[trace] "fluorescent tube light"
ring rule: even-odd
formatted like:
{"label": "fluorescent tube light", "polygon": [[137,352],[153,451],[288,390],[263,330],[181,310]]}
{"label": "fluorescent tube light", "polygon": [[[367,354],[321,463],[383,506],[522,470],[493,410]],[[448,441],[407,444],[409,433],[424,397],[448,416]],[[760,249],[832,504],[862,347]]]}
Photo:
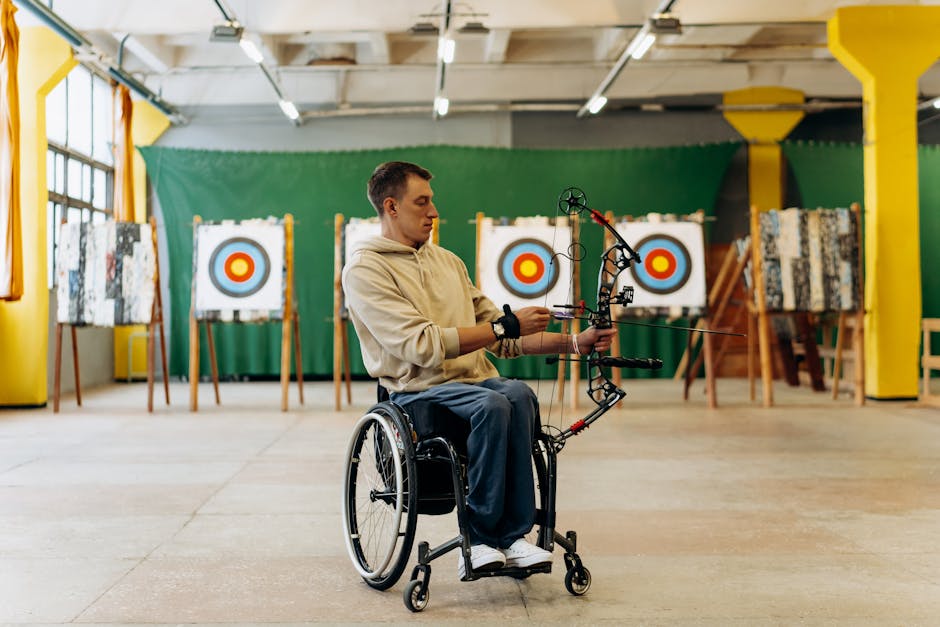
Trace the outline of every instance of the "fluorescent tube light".
{"label": "fluorescent tube light", "polygon": [[938,98],[933,101],[932,106],[937,109],[940,109],[940,98]]}
{"label": "fluorescent tube light", "polygon": [[606,96],[602,95],[598,95],[591,100],[588,106],[588,111],[592,114],[596,114],[601,111],[606,104],[608,100]]}
{"label": "fluorescent tube light", "polygon": [[438,115],[442,117],[447,115],[449,108],[449,99],[445,97],[436,97],[434,103],[434,108]]}
{"label": "fluorescent tube light", "polygon": [[281,99],[277,102],[282,111],[286,116],[292,120],[296,120],[299,119],[300,115],[295,105],[290,101],[285,99]]}
{"label": "fluorescent tube light", "polygon": [[239,44],[246,56],[254,63],[262,63],[264,59],[263,55],[254,42],[250,39],[243,37],[239,40]]}
{"label": "fluorescent tube light", "polygon": [[656,35],[652,33],[647,33],[631,54],[631,57],[636,60],[640,59],[649,51],[656,39]]}

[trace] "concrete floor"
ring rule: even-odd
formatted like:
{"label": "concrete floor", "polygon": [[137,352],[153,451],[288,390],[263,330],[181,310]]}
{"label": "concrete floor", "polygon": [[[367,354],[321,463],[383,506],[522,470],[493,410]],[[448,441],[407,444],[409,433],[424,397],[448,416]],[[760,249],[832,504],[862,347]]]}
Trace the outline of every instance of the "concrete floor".
{"label": "concrete floor", "polygon": [[[558,527],[579,531],[580,552],[594,579],[584,598],[565,592],[560,554],[553,573],[519,581],[501,578],[459,583],[453,553],[434,563],[430,604],[422,614],[410,614],[401,602],[404,579],[386,593],[370,590],[353,571],[342,541],[340,513],[343,458],[350,429],[374,395],[371,384],[354,385],[354,408],[334,413],[331,383],[307,384],[307,405],[301,410],[291,389],[292,411],[281,413],[277,384],[223,384],[223,406],[212,406],[210,387],[201,386],[202,412],[187,413],[188,387],[177,383],[171,389],[174,404],[147,415],[143,385],[116,385],[86,393],[82,409],[67,397],[58,416],[49,409],[0,411],[0,624],[356,623],[509,623],[688,625],[939,625],[940,617],[940,411],[907,403],[871,404],[861,409],[810,391],[776,386],[778,408],[766,410],[748,404],[743,381],[719,381],[720,411],[707,411],[698,388],[687,404],[674,381],[626,382],[627,407],[610,412],[560,453]],[[417,539],[439,542],[456,533],[453,517],[419,517]],[[579,416],[567,408],[561,419],[555,402],[551,421],[569,423]],[[538,385],[547,407],[552,382]]]}

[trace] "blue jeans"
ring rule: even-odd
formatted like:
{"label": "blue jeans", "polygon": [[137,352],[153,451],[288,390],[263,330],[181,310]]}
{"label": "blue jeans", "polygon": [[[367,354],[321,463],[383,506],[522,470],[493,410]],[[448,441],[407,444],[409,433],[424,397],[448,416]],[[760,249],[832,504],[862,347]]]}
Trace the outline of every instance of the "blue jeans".
{"label": "blue jeans", "polygon": [[532,466],[533,441],[539,422],[537,397],[528,385],[520,381],[493,377],[477,384],[448,383],[420,392],[395,392],[390,395],[392,400],[407,410],[409,403],[418,400],[429,401],[446,407],[452,412],[470,423],[471,429],[467,445],[469,494],[467,500],[467,526],[471,544],[483,543],[498,548],[506,548],[531,530],[535,519],[535,493]]}

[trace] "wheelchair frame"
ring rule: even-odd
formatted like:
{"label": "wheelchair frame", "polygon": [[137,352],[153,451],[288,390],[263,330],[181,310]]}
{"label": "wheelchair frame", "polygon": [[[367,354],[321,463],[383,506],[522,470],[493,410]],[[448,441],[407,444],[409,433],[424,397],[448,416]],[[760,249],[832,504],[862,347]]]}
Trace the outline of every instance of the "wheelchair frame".
{"label": "wheelchair frame", "polygon": [[[418,466],[433,463],[447,465],[451,472],[452,494],[425,496],[423,503],[452,499],[455,505],[442,514],[457,509],[458,535],[433,549],[425,540],[418,544],[418,561],[403,592],[404,605],[414,613],[427,607],[430,595],[431,562],[455,549],[462,550],[465,567],[464,582],[488,577],[507,576],[522,579],[534,574],[552,572],[552,563],[526,567],[505,567],[497,570],[473,571],[470,556],[470,541],[465,521],[467,491],[466,466],[453,442],[444,435],[418,436],[411,418],[403,408],[390,401],[382,401],[373,406],[357,423],[347,453],[343,510],[344,529],[347,549],[356,569],[369,586],[381,590],[392,588],[404,572],[414,541],[417,517],[420,512]],[[577,534],[573,530],[561,535],[555,530],[556,516],[555,509],[557,466],[557,448],[550,435],[540,430],[533,444],[533,457],[539,496],[535,522],[538,527],[536,545],[552,553],[556,544],[563,548],[566,571],[565,586],[570,593],[577,596],[585,594],[591,585],[591,576],[577,552]],[[372,516],[386,517],[394,507],[394,528],[373,556],[366,526],[374,526]],[[380,485],[369,490],[368,503],[359,489],[359,474],[365,480],[370,479],[366,472],[374,461]],[[391,489],[389,472],[393,472],[395,488]],[[380,502],[377,514],[367,510]]]}

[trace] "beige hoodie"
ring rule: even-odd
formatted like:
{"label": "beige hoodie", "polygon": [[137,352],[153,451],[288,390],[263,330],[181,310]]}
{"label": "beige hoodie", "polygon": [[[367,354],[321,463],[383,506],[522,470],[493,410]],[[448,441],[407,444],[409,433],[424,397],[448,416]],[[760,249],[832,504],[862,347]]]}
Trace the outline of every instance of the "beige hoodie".
{"label": "beige hoodie", "polygon": [[[358,336],[365,366],[370,375],[391,391],[419,391],[448,382],[477,382],[500,375],[482,350],[459,356],[458,327],[469,327],[499,318],[503,313],[471,283],[464,262],[453,253],[429,242],[417,249],[380,236],[361,241],[353,251],[342,277],[347,306]],[[518,341],[507,340],[491,344],[485,349],[501,357],[515,357],[522,353]]]}

